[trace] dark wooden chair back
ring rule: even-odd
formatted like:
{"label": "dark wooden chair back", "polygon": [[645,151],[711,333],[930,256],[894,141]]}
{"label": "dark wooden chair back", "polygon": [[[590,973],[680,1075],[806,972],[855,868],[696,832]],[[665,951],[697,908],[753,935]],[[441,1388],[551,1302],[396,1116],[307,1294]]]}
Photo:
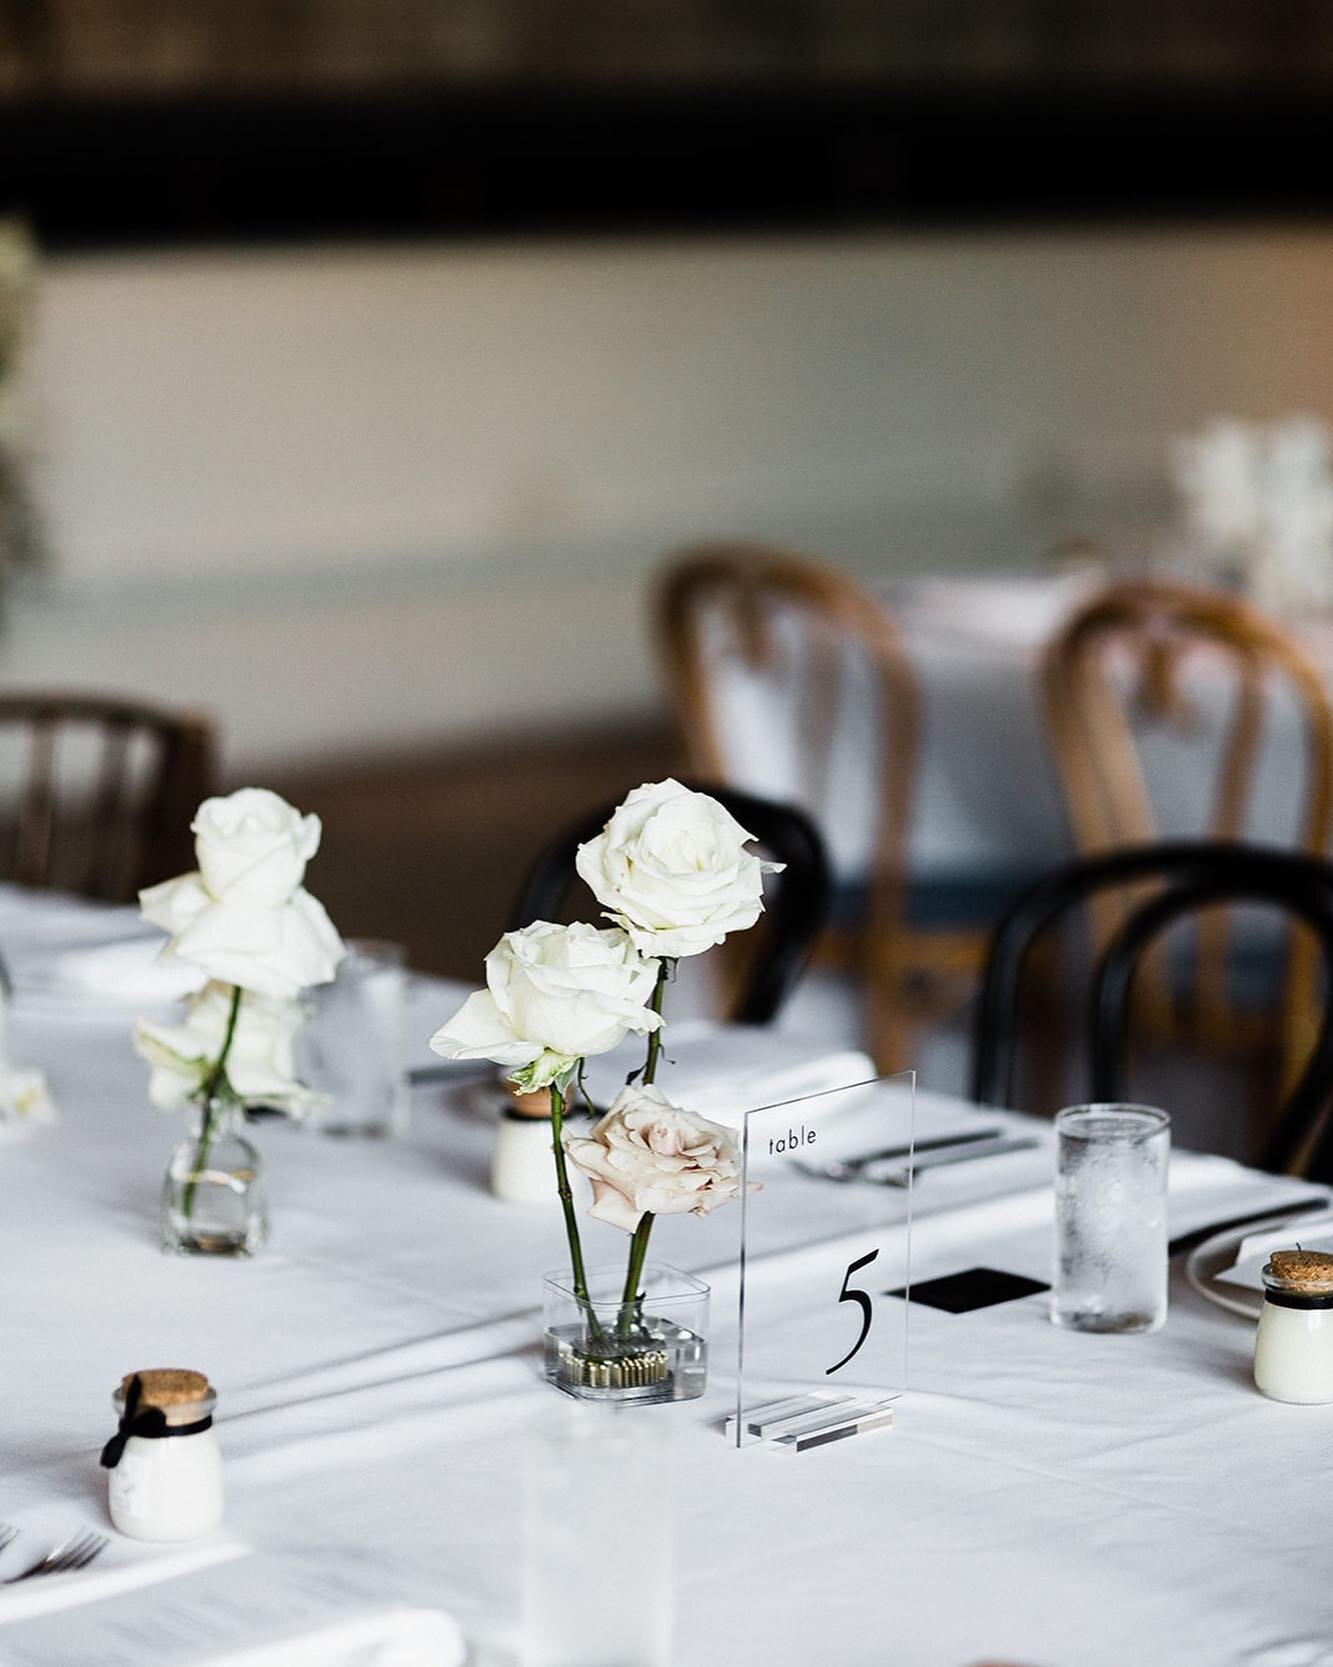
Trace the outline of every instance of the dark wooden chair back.
{"label": "dark wooden chair back", "polygon": [[[764,1024],[772,1020],[793,990],[808,963],[815,942],[829,915],[832,882],[822,840],[811,819],[799,810],[732,789],[698,782],[689,784],[712,795],[748,831],[771,860],[785,864],[783,871],[765,877],[765,911],[751,934],[743,979],[730,1018],[739,1023]],[[617,807],[611,803],[587,814],[546,846],[525,879],[511,913],[508,930],[517,930],[539,919],[557,919],[576,877],[575,860],[578,847],[598,835]]]}
{"label": "dark wooden chair back", "polygon": [[1293,1090],[1272,1120],[1257,1160],[1267,1169],[1304,1171],[1323,1181],[1333,1181],[1333,1122],[1327,1111],[1333,1092],[1333,863],[1311,855],[1225,842],[1179,842],[1133,848],[1067,865],[1036,884],[1013,904],[993,933],[979,997],[974,1042],[972,1097],[983,1104],[1007,1105],[1012,1098],[1023,970],[1039,934],[1096,898],[1153,882],[1158,887],[1126,917],[1097,958],[1092,979],[1088,1022],[1092,1100],[1125,1100],[1127,1044],[1132,1030],[1132,991],[1142,960],[1170,926],[1183,917],[1219,904],[1259,903],[1278,907],[1310,929],[1323,959],[1322,1000],[1314,1043]]}
{"label": "dark wooden chair back", "polygon": [[6,836],[0,844],[0,877],[25,886],[64,889],[99,901],[132,901],[140,888],[194,867],[190,819],[214,786],[214,739],[211,725],[203,717],[168,712],[116,697],[9,692],[0,695],[0,821]]}

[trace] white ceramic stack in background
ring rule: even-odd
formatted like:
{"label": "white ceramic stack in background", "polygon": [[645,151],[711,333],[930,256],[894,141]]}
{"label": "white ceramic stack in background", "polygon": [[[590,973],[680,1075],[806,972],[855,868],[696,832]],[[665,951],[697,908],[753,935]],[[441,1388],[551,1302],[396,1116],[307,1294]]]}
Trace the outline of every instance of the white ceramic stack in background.
{"label": "white ceramic stack in background", "polygon": [[1206,580],[1236,578],[1259,607],[1288,618],[1312,610],[1333,612],[1333,446],[1327,426],[1317,419],[1297,416],[1267,426],[1219,418],[1195,435],[1176,441],[1172,453],[1172,475],[1181,500],[1190,565]]}

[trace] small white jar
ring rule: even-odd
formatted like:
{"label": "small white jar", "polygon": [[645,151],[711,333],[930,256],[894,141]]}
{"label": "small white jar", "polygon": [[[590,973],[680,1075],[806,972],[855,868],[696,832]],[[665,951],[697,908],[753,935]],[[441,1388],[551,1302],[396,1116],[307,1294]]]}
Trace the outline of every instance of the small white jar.
{"label": "small white jar", "polygon": [[494,1195],[507,1202],[524,1205],[547,1205],[556,1198],[556,1181],[553,1153],[553,1124],[550,1116],[536,1117],[506,1108],[500,1118],[491,1176],[491,1188]]}
{"label": "small white jar", "polygon": [[505,1202],[523,1205],[549,1205],[556,1197],[551,1090],[521,1091],[502,1074],[500,1080],[507,1099],[500,1117],[491,1173],[491,1192]]}
{"label": "small white jar", "polygon": [[1265,1299],[1256,1334],[1254,1376],[1257,1388],[1271,1399],[1294,1404],[1333,1404],[1333,1256],[1295,1250],[1275,1252],[1263,1269]]}
{"label": "small white jar", "polygon": [[211,1422],[216,1398],[204,1374],[163,1368],[129,1375],[112,1400],[121,1421],[118,1432],[103,1452],[102,1462],[108,1469],[108,1510],[114,1526],[122,1533],[141,1540],[161,1542],[186,1541],[211,1532],[222,1521],[224,1504],[221,1455]]}

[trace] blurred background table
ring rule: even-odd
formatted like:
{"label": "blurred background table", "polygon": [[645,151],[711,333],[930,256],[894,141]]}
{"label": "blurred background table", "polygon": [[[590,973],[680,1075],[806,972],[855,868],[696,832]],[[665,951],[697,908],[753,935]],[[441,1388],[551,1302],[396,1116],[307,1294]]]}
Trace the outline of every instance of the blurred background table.
{"label": "blurred background table", "polygon": [[[1041,659],[1069,615],[1100,588],[1098,576],[882,580],[875,588],[901,629],[906,654],[919,683],[920,753],[911,799],[907,868],[912,883],[997,899],[1073,855],[1067,811],[1042,710]],[[753,676],[728,669],[718,680],[719,732],[729,778],[781,800],[805,801],[815,794],[837,874],[845,884],[863,884],[873,866],[879,793],[875,767],[883,752],[872,691],[856,667],[848,668],[832,730],[833,757],[818,759],[818,781],[808,779],[813,761],[799,756],[787,671],[780,663]],[[1187,837],[1199,830],[1215,791],[1231,693],[1220,664],[1215,681],[1197,671],[1184,692],[1194,709],[1185,734],[1149,738],[1147,765],[1162,837]],[[1278,695],[1271,704],[1246,836],[1254,840],[1288,844],[1297,832],[1303,744],[1298,709]],[[1297,627],[1333,685],[1333,625],[1314,621]]]}

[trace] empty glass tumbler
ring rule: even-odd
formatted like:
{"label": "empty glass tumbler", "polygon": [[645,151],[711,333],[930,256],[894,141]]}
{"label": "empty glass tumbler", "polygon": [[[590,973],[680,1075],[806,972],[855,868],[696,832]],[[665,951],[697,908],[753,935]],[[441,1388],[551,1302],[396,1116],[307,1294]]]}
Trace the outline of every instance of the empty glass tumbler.
{"label": "empty glass tumbler", "polygon": [[1056,1116],[1056,1260],[1052,1317],[1057,1326],[1086,1332],[1133,1333],[1153,1331],[1164,1323],[1167,1310],[1167,1187],[1169,1119],[1165,1111],[1138,1105],[1092,1104],[1065,1109]]}

